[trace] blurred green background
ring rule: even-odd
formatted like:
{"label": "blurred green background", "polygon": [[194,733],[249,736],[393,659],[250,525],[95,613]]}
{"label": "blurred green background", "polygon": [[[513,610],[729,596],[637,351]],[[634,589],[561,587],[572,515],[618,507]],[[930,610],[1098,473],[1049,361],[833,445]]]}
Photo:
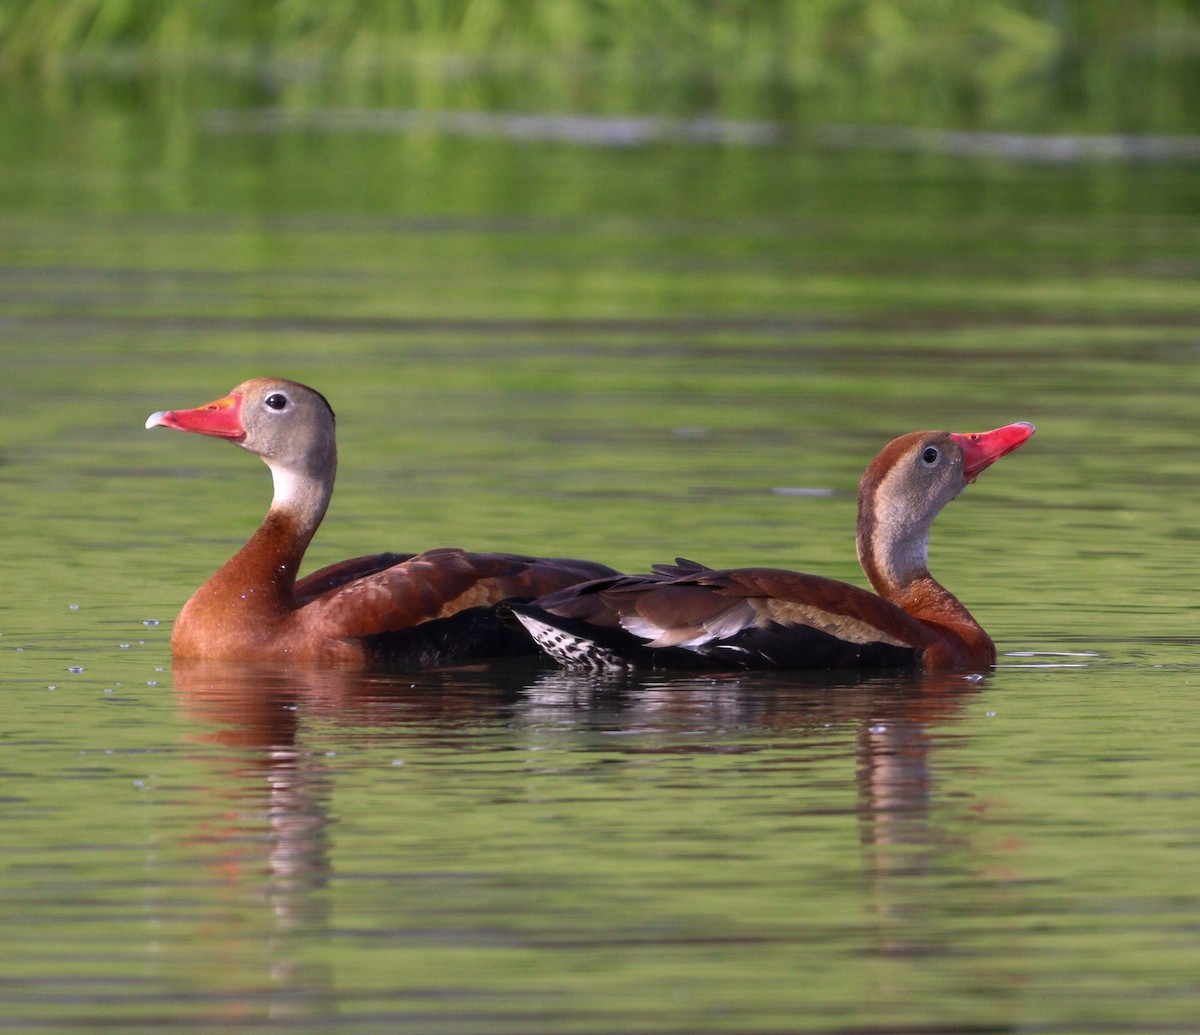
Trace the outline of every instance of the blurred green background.
{"label": "blurred green background", "polygon": [[95,71],[129,82],[152,77],[169,97],[203,71],[222,70],[261,104],[350,103],[620,113],[717,113],[729,119],[770,116],[798,126],[817,118],[993,130],[1194,133],[1200,120],[1196,55],[1200,47],[1200,4],[1192,0],[703,0],[347,0],[209,0],[203,3],[118,0],[7,0],[0,7],[0,72],[11,80],[32,77],[67,90]]}

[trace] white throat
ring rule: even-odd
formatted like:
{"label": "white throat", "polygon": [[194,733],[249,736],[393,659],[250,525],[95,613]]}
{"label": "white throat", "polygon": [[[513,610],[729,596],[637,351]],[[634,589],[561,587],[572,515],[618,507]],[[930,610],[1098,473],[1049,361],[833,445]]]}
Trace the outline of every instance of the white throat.
{"label": "white throat", "polygon": [[292,511],[307,503],[312,495],[311,479],[289,468],[272,466],[273,492],[272,509],[284,509]]}

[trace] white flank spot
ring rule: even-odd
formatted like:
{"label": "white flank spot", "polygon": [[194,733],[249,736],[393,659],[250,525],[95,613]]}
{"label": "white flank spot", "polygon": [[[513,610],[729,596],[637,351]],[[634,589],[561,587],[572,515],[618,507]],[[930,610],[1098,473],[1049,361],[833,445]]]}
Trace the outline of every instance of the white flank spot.
{"label": "white flank spot", "polygon": [[[622,629],[648,642],[647,646],[654,649],[676,647],[694,650],[709,644],[720,636],[722,632],[703,627],[697,631],[693,628],[664,629],[636,615],[621,616]],[[739,625],[732,630],[736,632],[741,626]]]}
{"label": "white flank spot", "polygon": [[620,625],[623,629],[633,635],[647,641],[651,641],[653,646],[660,646],[664,645],[655,641],[666,635],[668,631],[636,614],[619,616]]}

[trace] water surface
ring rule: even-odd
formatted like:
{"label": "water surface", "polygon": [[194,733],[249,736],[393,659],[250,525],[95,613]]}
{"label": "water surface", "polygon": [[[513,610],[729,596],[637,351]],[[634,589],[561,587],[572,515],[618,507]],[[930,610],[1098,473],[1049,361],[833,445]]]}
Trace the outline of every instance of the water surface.
{"label": "water surface", "polygon": [[[1199,1014],[1196,625],[1197,182],[1192,165],[1042,164],[824,149],[799,139],[756,147],[669,139],[631,148],[414,130],[370,134],[309,124],[216,133],[209,106],[158,111],[103,90],[90,99],[23,98],[4,107],[0,153],[0,497],[7,532],[0,637],[3,845],[0,998],[11,1027],[461,1031],[1190,1031]],[[266,372],[320,387],[338,411],[341,467],[333,508],[310,554],[310,567],[367,551],[444,545],[582,555],[634,570],[682,554],[709,563],[793,566],[861,583],[853,548],[854,491],[865,462],[894,435],[926,426],[972,431],[1031,419],[1036,438],[990,470],[937,521],[930,563],[997,639],[1002,661],[986,679],[826,681],[771,676],[589,681],[530,663],[378,676],[171,664],[169,624],[185,597],[249,535],[269,500],[267,471],[229,444],[141,428],[151,410],[199,404]]]}

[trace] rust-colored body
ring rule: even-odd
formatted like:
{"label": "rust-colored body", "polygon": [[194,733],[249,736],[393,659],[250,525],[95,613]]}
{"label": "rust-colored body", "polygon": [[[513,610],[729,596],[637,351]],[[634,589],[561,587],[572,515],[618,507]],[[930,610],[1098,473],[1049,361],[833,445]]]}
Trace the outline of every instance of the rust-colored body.
{"label": "rust-colored body", "polygon": [[510,608],[542,647],[567,666],[600,669],[624,667],[759,669],[920,668],[929,671],[981,671],[995,664],[994,642],[958,599],[928,574],[927,541],[934,516],[986,467],[1027,440],[1035,429],[1024,422],[982,434],[915,433],[893,440],[865,471],[859,490],[858,551],[863,568],[877,593],[818,576],[770,568],[709,569],[688,560],[655,567],[654,574],[609,577],[561,590],[529,604],[517,603]]}
{"label": "rust-colored body", "polygon": [[296,580],[299,567],[331,497],[336,467],[333,412],[319,392],[283,379],[257,379],[240,385],[229,396],[197,409],[153,414],[146,426],[166,426],[232,440],[263,458],[274,474],[276,493],[267,516],[251,540],[187,600],[173,627],[172,651],[179,658],[365,667],[377,664],[425,664],[536,651],[531,642],[496,616],[494,606],[512,597],[530,598],[614,572],[606,566],[578,560],[442,549],[416,554],[378,554],[346,560]]}

